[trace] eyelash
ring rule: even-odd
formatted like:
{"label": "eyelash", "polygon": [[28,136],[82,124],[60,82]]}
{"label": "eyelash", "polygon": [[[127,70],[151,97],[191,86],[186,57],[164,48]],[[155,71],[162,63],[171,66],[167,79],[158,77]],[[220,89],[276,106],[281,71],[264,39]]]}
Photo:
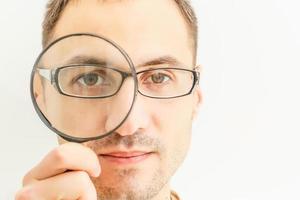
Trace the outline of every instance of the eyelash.
{"label": "eyelash", "polygon": [[156,71],[158,72],[149,72],[147,75],[147,73],[142,76],[141,75],[141,80],[143,83],[149,79],[150,78],[152,78],[150,77],[157,74],[161,74],[165,77],[163,78],[168,78],[169,80],[173,80],[172,77],[173,76],[169,73],[168,75],[166,72]]}
{"label": "eyelash", "polygon": [[96,74],[100,76],[101,77],[102,77],[101,74],[101,72],[96,71],[92,71],[87,73],[82,73],[78,75],[76,75],[73,79],[72,77],[71,83],[76,83],[79,79],[84,77],[84,76],[93,73],[91,74]]}

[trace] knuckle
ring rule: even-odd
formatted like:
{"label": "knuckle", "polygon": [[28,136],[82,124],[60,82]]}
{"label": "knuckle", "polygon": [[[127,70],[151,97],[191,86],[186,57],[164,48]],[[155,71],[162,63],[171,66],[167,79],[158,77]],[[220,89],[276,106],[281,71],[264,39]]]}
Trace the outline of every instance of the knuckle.
{"label": "knuckle", "polygon": [[15,196],[15,200],[30,200],[34,198],[34,190],[30,187],[27,187],[23,188],[17,192],[17,194]]}
{"label": "knuckle", "polygon": [[64,151],[63,148],[59,147],[58,147],[54,149],[53,149],[51,153],[53,157],[55,163],[59,166],[63,166],[67,161],[67,156],[66,156]]}
{"label": "knuckle", "polygon": [[87,172],[83,171],[78,171],[76,175],[80,182],[81,186],[81,192],[83,197],[86,197],[82,199],[97,199],[97,193],[94,185],[89,176]]}
{"label": "knuckle", "polygon": [[25,186],[27,185],[30,179],[30,175],[29,172],[23,177],[22,181],[22,185]]}
{"label": "knuckle", "polygon": [[77,173],[77,177],[79,180],[81,182],[85,185],[89,184],[90,180],[89,175],[88,176],[87,172],[83,171],[78,171]]}
{"label": "knuckle", "polygon": [[24,176],[22,180],[22,183],[23,187],[24,187],[34,182],[35,181],[33,177],[32,176],[32,170],[28,172],[24,175]]}
{"label": "knuckle", "polygon": [[81,185],[82,191],[83,193],[88,192],[94,191],[94,186],[87,172],[83,171],[78,171],[77,173],[76,171],[77,178]]}

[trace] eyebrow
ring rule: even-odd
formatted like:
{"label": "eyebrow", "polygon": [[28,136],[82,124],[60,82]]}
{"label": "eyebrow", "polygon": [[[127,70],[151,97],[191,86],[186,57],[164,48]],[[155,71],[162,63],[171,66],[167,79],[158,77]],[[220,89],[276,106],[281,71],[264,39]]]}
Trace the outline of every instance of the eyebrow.
{"label": "eyebrow", "polygon": [[154,65],[169,64],[173,66],[184,66],[179,60],[174,57],[167,55],[166,56],[162,56],[157,58],[152,59],[143,63],[137,65],[137,67],[151,66]]}
{"label": "eyebrow", "polygon": [[[141,63],[134,66],[137,68],[140,68],[150,66],[166,64],[173,65],[171,66],[177,67],[184,66],[184,64],[174,57],[169,55],[164,55],[166,56],[161,56]],[[90,56],[78,55],[79,56],[75,56],[67,60],[66,63],[71,64],[89,64],[106,65],[109,63],[100,58]]]}
{"label": "eyebrow", "polygon": [[89,56],[78,55],[66,60],[65,63],[70,64],[97,64],[104,65],[108,63],[106,61],[95,57]]}

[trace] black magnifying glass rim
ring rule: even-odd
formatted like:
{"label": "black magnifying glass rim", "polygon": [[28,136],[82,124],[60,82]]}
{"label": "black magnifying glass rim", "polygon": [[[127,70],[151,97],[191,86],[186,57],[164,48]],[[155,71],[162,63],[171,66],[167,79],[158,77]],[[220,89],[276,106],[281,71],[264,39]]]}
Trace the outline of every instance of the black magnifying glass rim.
{"label": "black magnifying glass rim", "polygon": [[[57,39],[52,42],[47,46],[43,50],[38,56],[35,62],[31,73],[30,86],[30,92],[31,98],[34,108],[42,122],[51,130],[65,140],[72,142],[81,143],[89,141],[101,139],[115,132],[126,120],[130,114],[133,108],[138,92],[138,83],[136,71],[133,62],[123,48],[121,47],[113,41],[109,39],[99,35],[91,33],[72,33],[74,34],[69,34],[61,37]],[[60,41],[75,36],[75,37],[80,36],[88,36],[101,39],[109,43],[113,46],[119,50],[119,51],[125,58],[128,63],[131,70],[132,75],[134,82],[134,92],[133,101],[131,106],[128,112],[125,117],[120,123],[118,126],[103,135],[98,136],[94,137],[83,138],[71,136],[64,133],[58,130],[54,127],[52,125],[42,112],[38,106],[34,95],[33,86],[34,78],[36,70],[36,68],[42,56],[54,45]]]}

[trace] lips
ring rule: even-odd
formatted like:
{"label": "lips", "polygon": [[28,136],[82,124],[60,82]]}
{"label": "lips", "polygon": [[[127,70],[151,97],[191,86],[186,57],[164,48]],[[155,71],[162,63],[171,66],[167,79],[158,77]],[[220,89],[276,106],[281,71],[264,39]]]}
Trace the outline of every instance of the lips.
{"label": "lips", "polygon": [[102,158],[109,162],[111,162],[117,164],[132,164],[137,163],[143,161],[153,154],[153,152],[136,151],[126,152],[119,151],[117,152],[108,152],[110,153],[99,154],[100,158]]}
{"label": "lips", "polygon": [[102,154],[99,155],[106,156],[119,157],[123,158],[127,158],[141,156],[145,154],[146,154],[151,152],[136,151],[132,151],[134,152],[113,152]]}

